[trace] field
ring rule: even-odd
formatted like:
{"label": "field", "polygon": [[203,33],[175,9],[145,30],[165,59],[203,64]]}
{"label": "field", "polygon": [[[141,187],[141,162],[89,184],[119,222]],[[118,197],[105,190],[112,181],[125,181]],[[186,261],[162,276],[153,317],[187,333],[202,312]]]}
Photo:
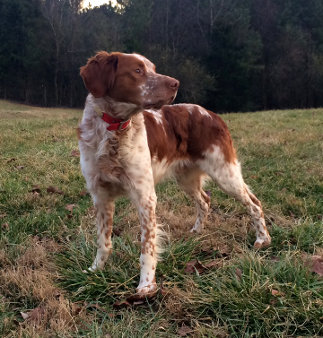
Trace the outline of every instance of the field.
{"label": "field", "polygon": [[134,291],[139,279],[139,227],[136,212],[127,199],[118,199],[114,224],[113,240],[114,250],[103,272],[85,274],[81,271],[90,265],[95,253],[96,231],[94,225],[94,211],[80,171],[75,129],[81,117],[81,111],[69,109],[47,109],[0,101],[0,337],[173,337],[177,336],[210,337],[256,337],[323,336],[323,147],[323,109],[274,111],[222,115],[230,129],[242,164],[244,177],[262,203],[273,242],[269,248],[257,251],[253,249],[254,233],[249,232],[250,220],[242,206],[224,194],[211,182],[206,187],[212,198],[212,208],[204,233],[198,236],[188,233],[195,219],[195,209],[191,200],[171,181],[157,186],[158,202],[157,212],[158,220],[169,234],[162,259],[157,268],[157,280],[161,290],[154,299],[136,305],[125,301]]}

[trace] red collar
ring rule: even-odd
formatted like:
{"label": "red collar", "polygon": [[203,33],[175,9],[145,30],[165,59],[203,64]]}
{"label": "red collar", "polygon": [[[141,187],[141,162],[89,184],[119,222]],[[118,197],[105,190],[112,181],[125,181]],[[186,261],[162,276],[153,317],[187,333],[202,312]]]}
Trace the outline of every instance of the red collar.
{"label": "red collar", "polygon": [[103,111],[101,116],[102,120],[109,124],[107,127],[107,130],[111,131],[118,130],[123,130],[127,128],[130,123],[131,120],[126,120],[126,121],[112,117],[106,113],[104,112]]}

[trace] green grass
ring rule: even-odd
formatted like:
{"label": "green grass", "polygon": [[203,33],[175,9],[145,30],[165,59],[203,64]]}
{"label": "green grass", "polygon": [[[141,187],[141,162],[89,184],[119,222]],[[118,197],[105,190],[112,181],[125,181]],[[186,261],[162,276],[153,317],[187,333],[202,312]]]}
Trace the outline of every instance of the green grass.
{"label": "green grass", "polygon": [[[80,110],[38,108],[0,100],[0,335],[4,337],[74,337],[78,336],[95,337],[110,335],[114,337],[176,337],[187,328],[190,336],[219,337],[259,337],[322,336],[323,302],[323,279],[311,271],[306,258],[323,254],[323,167],[323,109],[278,111],[222,115],[231,131],[242,165],[244,177],[264,206],[265,215],[273,241],[269,249],[257,251],[253,250],[254,233],[248,232],[249,220],[243,207],[223,193],[210,181],[206,187],[212,197],[212,210],[204,232],[201,236],[192,236],[188,231],[194,222],[194,203],[172,182],[163,183],[157,187],[158,200],[157,214],[170,238],[165,244],[163,259],[157,266],[157,280],[162,290],[155,299],[134,306],[116,307],[116,302],[124,301],[134,291],[139,279],[139,226],[135,210],[125,197],[117,202],[114,224],[116,230],[113,240],[114,250],[103,272],[85,274],[81,271],[90,265],[95,254],[95,239],[94,214],[89,196],[82,194],[85,184],[79,168],[79,158],[71,155],[77,148],[76,128],[82,114]],[[186,264],[196,258],[204,265],[216,261],[218,267],[200,272],[187,273]],[[24,320],[20,312],[27,313],[35,308],[35,318]],[[50,185],[62,190],[63,194],[46,192]],[[76,204],[72,212],[65,209],[67,204]],[[35,194],[32,190],[36,184],[39,189]]]}

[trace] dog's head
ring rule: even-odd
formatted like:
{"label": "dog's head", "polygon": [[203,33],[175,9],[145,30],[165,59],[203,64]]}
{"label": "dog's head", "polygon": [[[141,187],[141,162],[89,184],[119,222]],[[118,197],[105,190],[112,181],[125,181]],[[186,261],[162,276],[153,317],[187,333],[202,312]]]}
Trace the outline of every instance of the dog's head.
{"label": "dog's head", "polygon": [[94,57],[90,58],[85,66],[81,67],[80,73],[86,87],[93,96],[97,98],[102,97],[108,97],[116,102],[133,104],[138,110],[148,108],[159,108],[163,105],[172,103],[176,96],[179,85],[179,81],[170,77],[156,73],[154,64],[146,58],[137,54],[109,53],[102,51],[97,53]]}

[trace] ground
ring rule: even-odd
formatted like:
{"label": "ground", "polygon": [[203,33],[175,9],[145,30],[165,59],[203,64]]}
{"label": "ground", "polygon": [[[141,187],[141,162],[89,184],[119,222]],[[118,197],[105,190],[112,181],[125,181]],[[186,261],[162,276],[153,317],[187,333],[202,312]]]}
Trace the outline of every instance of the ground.
{"label": "ground", "polygon": [[171,181],[158,185],[158,220],[168,234],[164,244],[165,250],[157,269],[157,279],[160,290],[155,299],[132,304],[126,300],[134,291],[139,279],[139,227],[136,212],[127,199],[120,199],[117,204],[113,237],[114,251],[105,269],[101,272],[85,274],[81,271],[89,266],[95,254],[95,242],[94,211],[80,171],[76,129],[82,110],[41,108],[0,101],[0,336],[5,337],[101,337],[171,337],[175,336],[212,337],[247,337],[322,336],[323,304],[322,256],[323,252],[323,170],[322,165],[323,143],[323,109],[273,111],[222,115],[232,134],[242,166],[245,180],[263,204],[266,219],[273,241],[269,248],[257,251],[252,246],[254,235],[250,230],[250,220],[242,206],[224,194],[211,181],[205,188],[211,195],[211,213],[204,232],[200,236],[188,233],[195,220],[194,204]]}

